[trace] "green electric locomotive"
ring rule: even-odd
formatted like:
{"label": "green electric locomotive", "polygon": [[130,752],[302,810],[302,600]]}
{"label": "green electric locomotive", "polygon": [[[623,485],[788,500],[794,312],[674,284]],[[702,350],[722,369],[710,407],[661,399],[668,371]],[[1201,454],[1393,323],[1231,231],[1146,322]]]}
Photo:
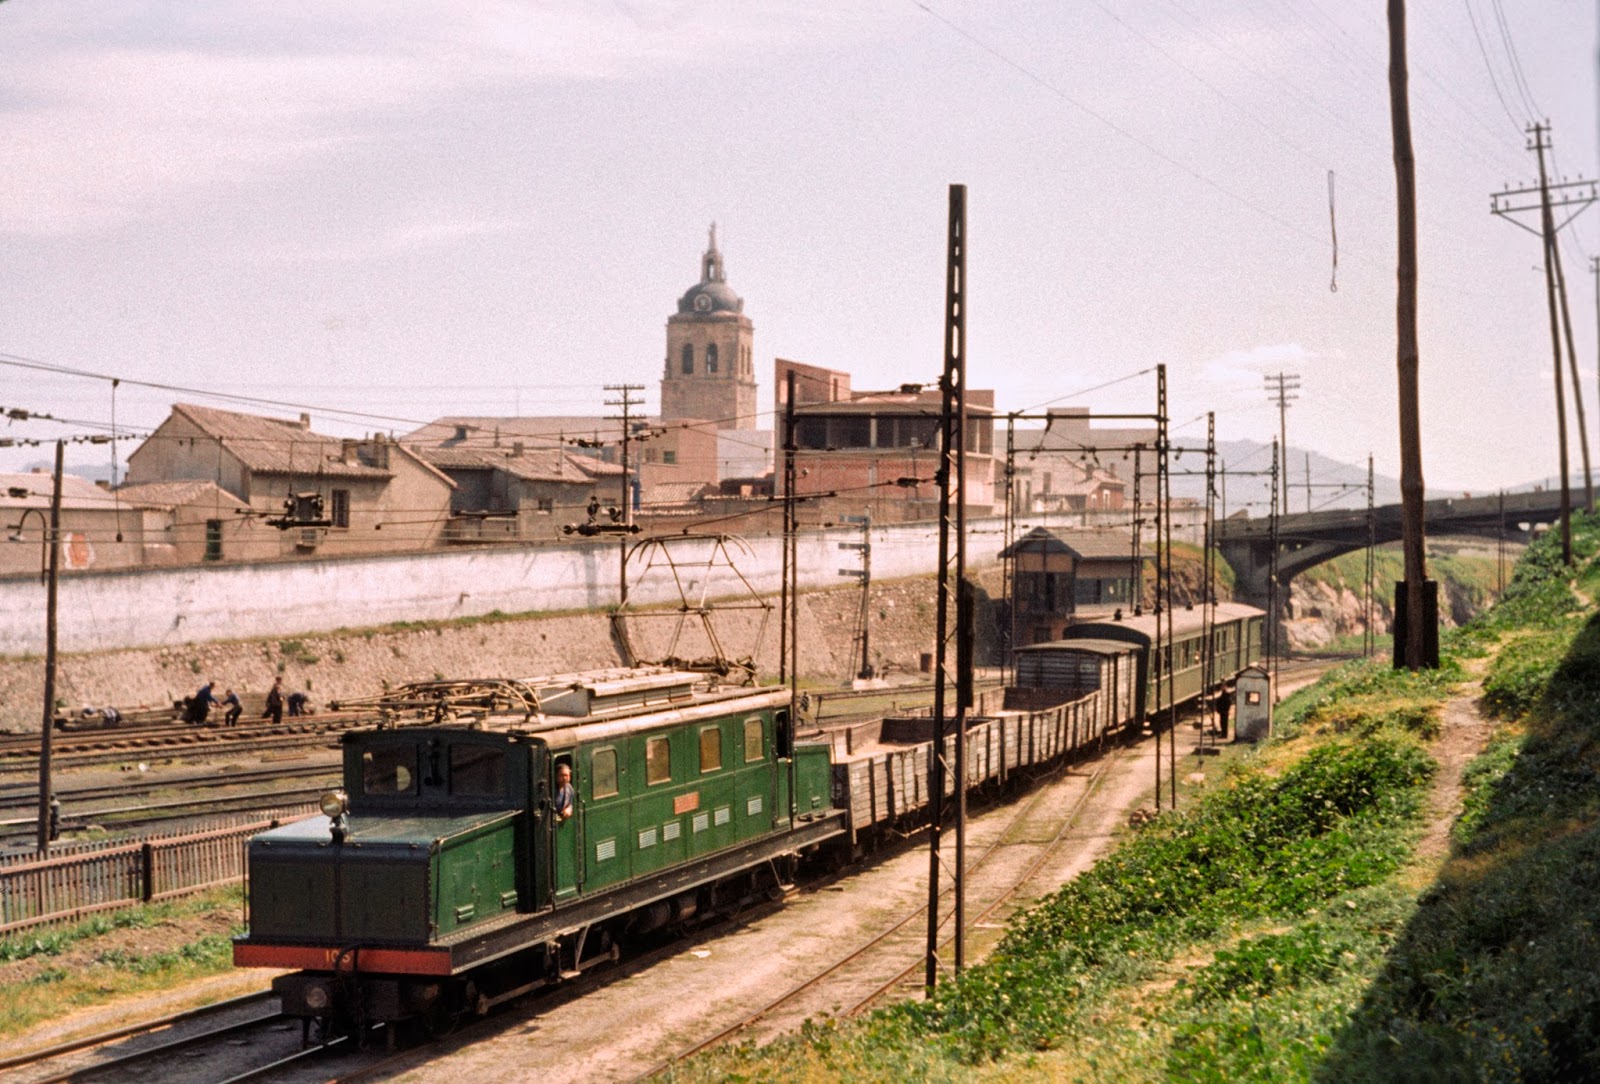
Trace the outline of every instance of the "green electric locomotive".
{"label": "green electric locomotive", "polygon": [[829,747],[795,739],[786,689],[716,688],[701,675],[657,667],[509,682],[421,683],[386,698],[392,710],[432,713],[426,725],[386,725],[344,736],[343,789],[323,797],[323,816],[286,825],[253,838],[248,852],[249,931],[234,942],[238,966],[299,969],[273,981],[287,1014],[339,1026],[486,1011],[491,1004],[613,957],[619,936],[672,925],[782,887],[798,857],[845,831],[845,814],[833,804]]}

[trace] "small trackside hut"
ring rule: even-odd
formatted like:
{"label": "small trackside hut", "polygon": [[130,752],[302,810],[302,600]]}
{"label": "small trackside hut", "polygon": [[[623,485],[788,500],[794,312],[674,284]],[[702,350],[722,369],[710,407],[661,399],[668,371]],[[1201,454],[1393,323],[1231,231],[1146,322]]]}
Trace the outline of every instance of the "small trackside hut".
{"label": "small trackside hut", "polygon": [[[844,816],[832,806],[829,747],[795,739],[787,691],[708,686],[703,675],[658,667],[530,680],[412,685],[387,698],[393,710],[430,716],[432,725],[381,727],[344,736],[343,790],[323,797],[324,814],[261,834],[249,843],[249,932],[235,941],[236,965],[302,969],[273,981],[287,1014],[341,1028],[414,1017],[439,1024],[615,956],[617,939],[718,912],[787,884],[796,858],[844,831]],[[568,816],[558,816],[558,772],[570,771],[574,799]]]}

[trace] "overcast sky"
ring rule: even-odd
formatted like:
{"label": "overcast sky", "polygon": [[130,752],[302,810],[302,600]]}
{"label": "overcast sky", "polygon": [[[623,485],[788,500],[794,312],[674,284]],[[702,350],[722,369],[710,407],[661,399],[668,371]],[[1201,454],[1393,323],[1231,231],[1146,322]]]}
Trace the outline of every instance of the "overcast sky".
{"label": "overcast sky", "polygon": [[[770,407],[774,356],[850,370],[859,389],[935,379],[940,368],[947,184],[968,185],[970,386],[994,388],[1002,411],[1058,402],[1109,412],[1153,410],[1155,363],[1166,362],[1177,435],[1204,436],[1197,416],[1214,409],[1220,437],[1270,439],[1278,427],[1262,374],[1299,373],[1302,389],[1288,416],[1289,443],[1396,475],[1393,178],[1382,0],[966,0],[497,2],[1,3],[0,357],[311,406],[316,428],[333,434],[406,429],[441,414],[603,413],[604,383],[640,383],[655,407],[667,319],[697,273],[713,219],[730,278],[753,322],[762,409]],[[1554,397],[1539,240],[1490,213],[1489,192],[1537,179],[1523,126],[1536,117],[1553,123],[1557,174],[1596,176],[1596,3],[1586,0],[1411,0],[1410,52],[1420,208],[1423,441],[1429,487],[1489,490],[1554,472]],[[111,385],[0,365],[0,406],[53,413],[72,423],[11,423],[4,436],[52,438],[110,422]],[[1600,254],[1600,208],[1591,208],[1562,234],[1591,431],[1597,429],[1594,254]],[[153,428],[182,394],[123,385],[114,395],[118,426]],[[1338,241],[1337,293],[1329,215],[1329,171]],[[0,452],[3,468],[41,456],[29,449]],[[81,447],[68,462],[110,457],[104,448]]]}

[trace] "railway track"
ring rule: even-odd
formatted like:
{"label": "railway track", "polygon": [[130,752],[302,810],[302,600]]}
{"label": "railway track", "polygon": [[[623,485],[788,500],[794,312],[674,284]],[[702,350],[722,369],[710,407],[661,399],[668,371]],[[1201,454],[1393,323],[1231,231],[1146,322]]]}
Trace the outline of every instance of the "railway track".
{"label": "railway track", "polygon": [[[927,914],[928,906],[923,903],[825,967],[709,1037],[654,1065],[636,1079],[643,1080],[657,1075],[692,1056],[732,1040],[773,1015],[797,1003],[802,998],[853,965],[867,961],[876,953],[914,958],[910,966],[897,966],[889,980],[871,983],[870,991],[837,1015],[856,1015],[925,968],[925,929],[912,925]],[[985,922],[1034,877],[1055,853],[1111,766],[1118,761],[1122,749],[1097,759],[1082,792],[1061,817],[1054,836],[1019,877],[1011,878],[977,915],[968,919],[968,931]],[[968,861],[966,872],[969,878],[985,866],[990,858],[1015,845],[1012,836],[1047,801],[1052,789],[1047,786],[1036,786],[1004,828],[977,857]],[[940,940],[941,951],[950,946],[954,931]],[[940,928],[948,927],[953,917],[946,909]],[[942,903],[953,894],[948,888],[940,896]],[[1064,765],[1048,774],[1058,775],[1071,765]],[[881,974],[882,962],[867,967]]]}
{"label": "railway track", "polygon": [[[210,1065],[223,1064],[230,1080],[260,1079],[295,1061],[322,1053],[325,1046],[299,1050],[299,1033],[277,1009],[277,997],[268,990],[125,1026],[1,1060],[0,1074],[19,1084],[125,1080],[155,1070],[163,1081],[186,1081],[196,1071],[210,1074],[193,1079],[218,1080]],[[270,1059],[265,1065],[247,1067],[237,1065],[258,1049]],[[205,1056],[209,1048],[224,1048],[213,1057]]]}
{"label": "railway track", "polygon": [[[85,731],[56,731],[52,736],[52,758],[61,763],[92,763],[84,758],[106,753],[114,760],[137,754],[162,754],[172,752],[188,752],[209,746],[223,746],[233,749],[258,747],[262,742],[277,743],[301,741],[308,736],[332,735],[377,722],[375,715],[320,715],[304,716],[281,723],[243,723],[234,727],[174,723],[156,726]],[[0,772],[32,768],[40,753],[38,734],[0,734]]]}

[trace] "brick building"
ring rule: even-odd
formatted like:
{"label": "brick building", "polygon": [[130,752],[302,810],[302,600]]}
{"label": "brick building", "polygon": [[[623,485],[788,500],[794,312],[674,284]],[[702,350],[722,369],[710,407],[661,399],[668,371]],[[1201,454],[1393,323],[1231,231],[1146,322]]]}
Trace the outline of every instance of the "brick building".
{"label": "brick building", "polygon": [[[833,493],[817,503],[830,514],[857,513],[866,508],[881,522],[934,518],[938,515],[939,493],[933,479],[938,466],[942,396],[939,390],[908,387],[890,391],[853,391],[849,373],[778,359],[775,363],[778,444],[777,459],[781,462],[790,372],[795,376],[795,440],[797,447],[797,495]],[[969,514],[990,515],[995,501],[993,445],[994,427],[994,391],[967,391],[966,468],[966,503]]]}

